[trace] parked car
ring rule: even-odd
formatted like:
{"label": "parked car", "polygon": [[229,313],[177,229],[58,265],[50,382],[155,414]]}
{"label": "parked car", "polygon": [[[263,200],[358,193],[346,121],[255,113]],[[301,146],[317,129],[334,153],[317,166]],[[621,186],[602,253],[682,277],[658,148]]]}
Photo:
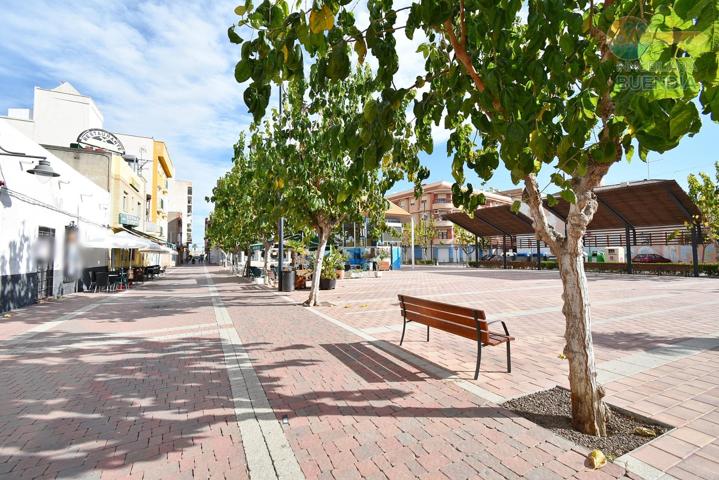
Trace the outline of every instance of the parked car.
{"label": "parked car", "polygon": [[655,253],[649,254],[639,254],[632,258],[632,261],[636,263],[671,263],[671,260],[664,257]]}

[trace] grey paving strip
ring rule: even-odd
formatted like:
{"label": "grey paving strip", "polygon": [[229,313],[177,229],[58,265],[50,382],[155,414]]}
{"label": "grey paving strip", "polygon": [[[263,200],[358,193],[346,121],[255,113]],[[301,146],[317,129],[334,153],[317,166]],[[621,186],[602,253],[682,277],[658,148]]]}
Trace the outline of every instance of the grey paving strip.
{"label": "grey paving strip", "polygon": [[207,270],[203,267],[214,309],[217,326],[219,330],[230,382],[235,409],[249,470],[250,478],[261,480],[274,478],[291,480],[304,478],[296,458],[275,415],[243,344],[222,299]]}
{"label": "grey paving strip", "polygon": [[592,324],[600,324],[611,323],[617,321],[631,320],[631,319],[649,316],[655,316],[659,314],[663,314],[667,312],[685,310],[694,310],[698,307],[706,306],[719,305],[719,300],[711,301],[699,303],[691,303],[686,305],[682,305],[674,307],[662,308],[658,311],[655,310],[638,312],[636,313],[618,316],[613,316],[609,318],[596,320],[592,320]]}
{"label": "grey paving strip", "polygon": [[693,338],[666,346],[658,347],[614,360],[603,362],[597,366],[599,383],[606,383],[643,372],[663,365],[719,347],[719,331],[711,334],[705,334],[701,337]]}
{"label": "grey paving strip", "polygon": [[614,463],[620,465],[628,471],[639,476],[640,477],[645,480],[656,480],[660,478],[663,480],[672,480],[676,478],[634,457],[629,453],[628,453],[613,460]]}

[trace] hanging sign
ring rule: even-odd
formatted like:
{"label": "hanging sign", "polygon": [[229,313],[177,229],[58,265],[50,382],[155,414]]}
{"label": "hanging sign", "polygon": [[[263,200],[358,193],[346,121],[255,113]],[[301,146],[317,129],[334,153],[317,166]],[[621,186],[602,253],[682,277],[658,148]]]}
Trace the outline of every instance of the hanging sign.
{"label": "hanging sign", "polygon": [[125,149],[120,140],[113,134],[105,130],[95,128],[83,131],[77,138],[77,143],[83,146],[101,149],[122,155],[125,155]]}

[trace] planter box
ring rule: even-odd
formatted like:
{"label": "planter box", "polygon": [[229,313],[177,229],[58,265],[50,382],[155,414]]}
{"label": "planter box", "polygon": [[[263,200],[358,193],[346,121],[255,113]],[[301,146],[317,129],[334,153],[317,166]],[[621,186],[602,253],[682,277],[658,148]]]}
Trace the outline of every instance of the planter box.
{"label": "planter box", "polygon": [[321,277],[319,286],[320,290],[326,290],[335,289],[336,287],[336,279],[322,279]]}

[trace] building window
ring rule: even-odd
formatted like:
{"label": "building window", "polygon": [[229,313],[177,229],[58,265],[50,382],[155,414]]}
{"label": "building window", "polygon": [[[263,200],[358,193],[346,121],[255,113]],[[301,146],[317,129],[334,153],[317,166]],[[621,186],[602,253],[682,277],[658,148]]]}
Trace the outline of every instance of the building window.
{"label": "building window", "polygon": [[160,198],[160,209],[164,211],[164,199]]}
{"label": "building window", "polygon": [[187,212],[188,214],[192,214],[192,205],[188,205],[187,208]]}
{"label": "building window", "polygon": [[192,186],[188,186],[187,189],[187,195],[190,196],[191,196],[193,192],[192,190]]}
{"label": "building window", "polygon": [[448,239],[447,231],[445,230],[440,230],[438,233],[438,238],[441,239]]}

